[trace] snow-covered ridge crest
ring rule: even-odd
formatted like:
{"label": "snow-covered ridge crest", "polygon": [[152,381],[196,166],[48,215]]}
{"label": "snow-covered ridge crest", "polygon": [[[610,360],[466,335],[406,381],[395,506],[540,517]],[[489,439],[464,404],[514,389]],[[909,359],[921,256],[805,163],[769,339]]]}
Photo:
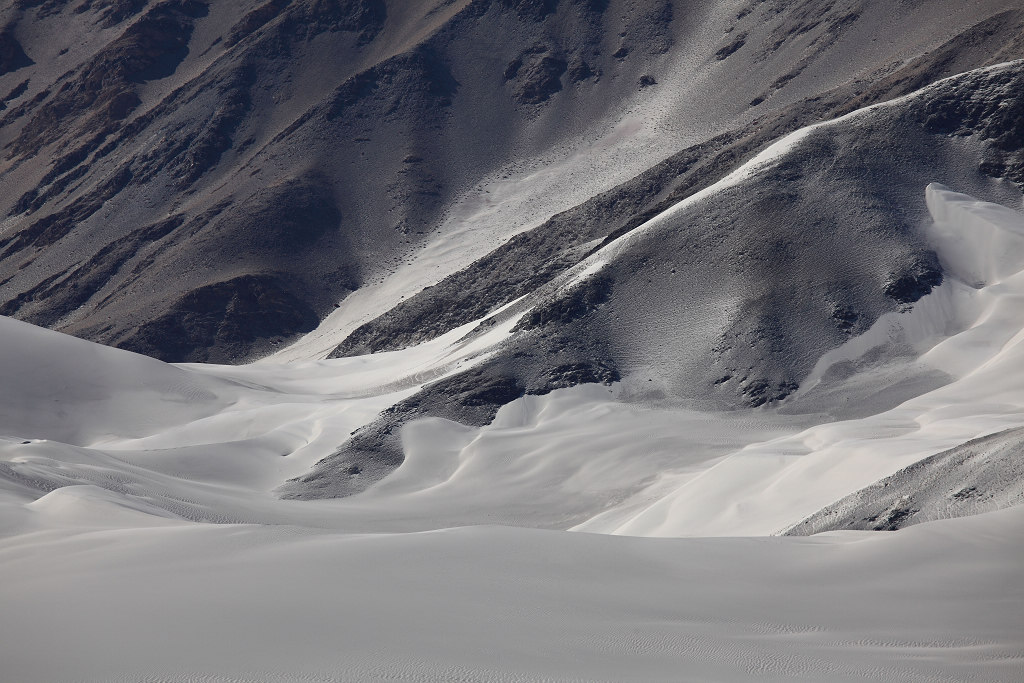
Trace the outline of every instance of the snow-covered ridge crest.
{"label": "snow-covered ridge crest", "polygon": [[[770,145],[744,164],[713,184],[687,197],[641,225],[610,243],[589,258],[594,261],[607,262],[634,240],[638,239],[673,215],[706,199],[724,190],[737,186],[758,175],[770,171],[778,162],[796,149],[812,134],[865,117],[877,112],[900,107],[913,100],[925,97],[929,94],[963,78],[966,74],[958,74],[934,82],[912,93],[862,108],[831,120],[812,124],[788,134]],[[1014,60],[975,70],[971,74],[993,73],[1023,65],[1024,60]]]}

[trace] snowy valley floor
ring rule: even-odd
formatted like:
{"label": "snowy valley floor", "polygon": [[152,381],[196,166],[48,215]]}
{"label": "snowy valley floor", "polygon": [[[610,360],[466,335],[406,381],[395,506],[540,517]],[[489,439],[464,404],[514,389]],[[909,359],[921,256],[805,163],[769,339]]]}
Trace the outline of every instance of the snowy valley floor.
{"label": "snowy valley floor", "polygon": [[1004,480],[997,498],[978,495],[973,516],[943,519],[941,504],[926,522],[896,532],[832,531],[804,538],[777,536],[834,503],[921,460],[977,438],[1024,426],[1024,217],[933,185],[927,189],[934,241],[947,281],[907,312],[885,316],[870,331],[827,355],[782,408],[718,414],[624,402],[617,387],[586,386],[516,400],[482,430],[432,418],[405,426],[406,462],[384,480],[352,498],[323,501],[280,500],[273,490],[329,454],[355,429],[426,382],[476,363],[507,335],[513,323],[495,326],[488,336],[460,343],[464,329],[407,351],[328,361],[227,366],[172,366],[0,317],[0,364],[5,390],[0,400],[0,680],[22,683],[72,681],[755,681],[1024,681],[1024,507]]}
{"label": "snowy valley floor", "polygon": [[[848,532],[809,538],[648,539],[483,526],[407,534],[341,534],[296,527],[201,525],[161,522],[137,513],[122,512],[118,530],[50,529],[6,540],[1,551],[4,679],[14,681],[602,681],[860,680],[889,681],[1020,681],[1022,584],[1020,535],[1024,510],[1020,508],[914,527],[894,534]],[[83,491],[65,494],[112,523],[114,504]]]}

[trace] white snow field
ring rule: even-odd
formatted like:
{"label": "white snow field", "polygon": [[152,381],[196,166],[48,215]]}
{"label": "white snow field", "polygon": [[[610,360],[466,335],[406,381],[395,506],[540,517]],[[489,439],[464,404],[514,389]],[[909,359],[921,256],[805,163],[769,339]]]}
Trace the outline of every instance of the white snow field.
{"label": "white snow field", "polygon": [[795,400],[821,400],[844,393],[881,404],[890,378],[940,370],[950,378],[944,386],[862,419],[807,425],[809,418],[766,409],[720,414],[645,408],[616,401],[616,389],[592,385],[516,400],[481,430],[433,418],[408,424],[402,435],[408,458],[392,475],[352,498],[311,502],[279,500],[272,490],[332,451],[354,429],[425,382],[482,359],[512,325],[495,325],[489,336],[459,343],[464,329],[407,351],[301,364],[178,367],[2,318],[0,364],[5,386],[0,409],[0,679],[19,683],[73,681],[826,681],[1020,681],[1024,673],[1024,506],[978,508],[979,515],[929,522],[896,532],[840,531],[808,537],[772,537],[820,509],[924,457],[1024,421],[1024,215],[933,185],[926,189],[934,242],[947,273],[946,282],[908,311],[884,317],[869,332],[823,358]]}
{"label": "white snow field", "polygon": [[[473,323],[416,348],[355,358],[241,366],[174,366],[0,317],[0,680],[20,683],[74,681],[772,681],[1021,681],[1024,677],[1024,510],[1006,491],[969,517],[937,520],[895,532],[838,531],[807,537],[774,537],[836,501],[927,457],[984,436],[1024,425],[1024,215],[932,184],[924,197],[934,219],[929,234],[947,275],[942,285],[907,311],[885,315],[870,331],[827,354],[784,407],[718,414],[641,406],[618,400],[617,388],[592,385],[521,398],[502,408],[491,425],[475,429],[433,417],[408,424],[401,433],[407,460],[386,478],[351,498],[319,501],[279,500],[273,490],[333,451],[355,429],[424,384],[483,360],[509,333],[516,320],[495,324],[485,336],[462,339]],[[944,377],[943,386],[894,403],[886,387],[919,376]],[[836,422],[798,407],[858,400],[864,417]]]}

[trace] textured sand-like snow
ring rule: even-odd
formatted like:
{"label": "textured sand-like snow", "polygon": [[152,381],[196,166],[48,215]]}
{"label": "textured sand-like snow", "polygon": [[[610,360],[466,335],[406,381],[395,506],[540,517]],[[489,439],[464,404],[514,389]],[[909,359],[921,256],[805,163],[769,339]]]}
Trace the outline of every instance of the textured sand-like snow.
{"label": "textured sand-like snow", "polygon": [[[933,184],[927,191],[933,242],[946,268],[946,282],[908,311],[883,317],[871,331],[824,357],[787,410],[754,410],[720,414],[626,404],[613,388],[592,385],[522,398],[503,407],[491,425],[476,429],[434,418],[411,423],[401,432],[407,460],[389,476],[351,499],[306,502],[277,499],[272,490],[332,452],[355,429],[426,382],[481,361],[506,338],[514,320],[463,340],[468,327],[407,351],[293,365],[173,366],[0,318],[0,367],[7,389],[0,401],[0,653],[5,681],[578,680],[961,680],[1016,681],[1024,677],[1024,552],[1020,545],[1024,507],[926,523],[896,533],[836,532],[809,538],[759,538],[787,529],[819,509],[909,464],[977,437],[1024,424],[1023,217]],[[838,422],[796,408],[842,394],[848,386],[869,416]],[[942,376],[944,384],[893,406],[883,376]]]}
{"label": "textured sand-like snow", "polygon": [[[0,544],[3,678],[14,681],[262,681],[668,681],[904,681],[941,680],[1017,681],[1024,672],[1020,544],[1021,508],[998,513],[919,526],[895,534],[847,533],[807,539],[644,539],[494,527],[473,527],[416,534],[350,535],[288,527],[170,524],[142,513],[103,511],[122,528],[97,530],[50,530]],[[84,507],[114,506],[100,495],[72,490],[40,500],[39,508],[58,506],[62,496]]]}

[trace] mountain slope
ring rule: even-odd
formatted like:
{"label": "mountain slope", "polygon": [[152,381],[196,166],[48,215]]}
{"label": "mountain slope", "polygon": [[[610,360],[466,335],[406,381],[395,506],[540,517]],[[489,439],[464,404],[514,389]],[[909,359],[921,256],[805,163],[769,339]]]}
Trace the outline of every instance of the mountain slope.
{"label": "mountain slope", "polygon": [[1024,681],[1024,505],[1024,9],[1009,0],[692,0],[13,0],[0,7],[0,672],[18,682],[449,680]]}
{"label": "mountain slope", "polygon": [[[897,101],[854,112],[832,122],[798,130],[716,184],[673,205],[631,231],[604,243],[595,240],[562,275],[481,323],[478,332],[507,324],[512,336],[490,359],[466,373],[428,386],[355,435],[316,470],[284,489],[288,494],[304,497],[350,493],[344,471],[369,469],[371,463],[400,463],[399,425],[430,414],[469,424],[487,424],[499,406],[525,393],[538,394],[584,382],[618,382],[623,400],[660,401],[704,409],[754,407],[782,401],[795,392],[825,354],[870,329],[884,314],[906,310],[944,281],[944,270],[925,228],[932,221],[920,190],[938,176],[980,197],[1020,207],[1021,193],[1015,182],[991,176],[993,165],[1014,174],[1022,159],[1018,123],[1023,111],[1024,61],[950,78]],[[859,409],[855,403],[790,402],[783,409],[797,413],[826,413],[835,418]],[[420,295],[425,316],[448,310],[444,301],[432,301],[430,290]],[[470,270],[487,282],[490,270]],[[441,298],[453,290],[440,286]]]}
{"label": "mountain slope", "polygon": [[[568,236],[544,241],[556,253],[639,222],[665,198],[707,185],[785,131],[834,114],[839,102],[898,95],[941,75],[1019,56],[1021,15],[1013,3],[991,1],[965,11],[957,2],[899,6],[877,2],[806,2],[795,8],[776,3],[550,2],[389,3],[371,0],[222,3],[191,0],[151,2],[18,2],[4,10],[4,53],[0,89],[5,94],[2,118],[4,223],[0,243],[0,313],[169,360],[241,360],[313,328],[343,301],[324,329],[349,331],[486,254],[514,235],[638,175],[615,211],[585,203]],[[429,274],[412,275],[408,261],[441,249]],[[715,162],[688,173],[686,159],[710,149],[721,153]],[[542,283],[542,275],[513,283],[520,292]],[[702,146],[646,173],[648,168],[695,144]],[[437,334],[459,321],[431,321]],[[833,105],[818,105],[816,98],[833,92]]]}

